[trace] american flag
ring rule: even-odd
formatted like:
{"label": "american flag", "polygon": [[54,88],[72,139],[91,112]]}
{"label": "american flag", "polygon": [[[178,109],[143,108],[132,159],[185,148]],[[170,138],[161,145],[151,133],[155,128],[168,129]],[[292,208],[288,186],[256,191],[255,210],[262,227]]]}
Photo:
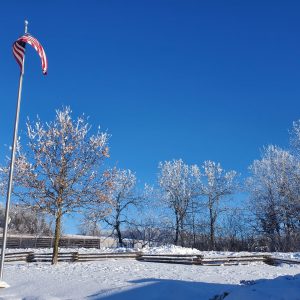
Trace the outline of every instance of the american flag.
{"label": "american flag", "polygon": [[17,40],[13,45],[13,54],[16,60],[20,67],[22,73],[23,69],[23,64],[25,52],[25,49],[26,43],[30,44],[38,53],[41,59],[42,67],[42,71],[45,76],[47,74],[48,64],[45,52],[42,46],[37,39],[32,36],[28,34],[26,34],[17,39]]}

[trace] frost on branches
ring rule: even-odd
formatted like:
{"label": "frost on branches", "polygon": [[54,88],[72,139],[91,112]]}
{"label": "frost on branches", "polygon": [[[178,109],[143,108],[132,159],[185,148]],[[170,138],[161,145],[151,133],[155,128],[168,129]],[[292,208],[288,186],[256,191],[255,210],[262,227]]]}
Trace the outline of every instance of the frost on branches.
{"label": "frost on branches", "polygon": [[[102,202],[107,200],[106,194],[109,187],[108,179],[100,171],[104,159],[109,157],[108,148],[108,134],[98,131],[95,135],[90,134],[91,127],[84,116],[72,119],[71,108],[67,107],[56,111],[55,121],[48,123],[43,123],[38,119],[35,123],[27,122],[27,133],[26,137],[28,142],[23,149],[19,143],[16,157],[14,179],[14,194],[23,203],[37,210],[48,213],[55,217],[55,238],[52,264],[57,263],[58,248],[61,228],[61,220],[63,215],[78,211],[83,207],[94,201]],[[2,176],[7,176],[8,168],[1,168]]]}
{"label": "frost on branches", "polygon": [[[20,205],[12,205],[10,208],[10,221],[8,227],[9,233],[14,234],[29,234],[37,236],[48,236],[52,235],[51,224],[43,213],[38,213],[29,207],[24,207]],[[5,219],[5,208],[0,205],[0,227],[3,228]]]}
{"label": "frost on branches", "polygon": [[231,195],[236,191],[237,187],[236,179],[237,173],[234,171],[226,171],[222,168],[220,164],[212,161],[205,161],[202,167],[203,170],[201,188],[201,195],[206,198],[206,205],[209,211],[210,233],[210,246],[211,250],[215,250],[215,231],[216,223],[218,216],[221,211],[220,204],[220,200],[225,197]]}
{"label": "frost on branches", "polygon": [[104,221],[112,228],[118,240],[119,246],[124,246],[123,239],[122,230],[122,224],[128,223],[128,215],[127,213],[129,209],[137,206],[141,198],[137,194],[135,189],[136,187],[136,177],[134,173],[130,170],[114,169],[110,171],[111,177],[110,181],[112,185],[109,194],[109,208],[110,214],[104,217]]}
{"label": "frost on branches", "polygon": [[[200,172],[199,168],[195,165],[190,166],[185,164],[181,159],[177,160],[169,161],[159,163],[159,167],[160,171],[158,179],[159,185],[162,191],[162,200],[173,210],[175,217],[175,235],[174,242],[176,246],[179,241],[180,236],[183,232],[184,223],[187,213],[188,208],[193,198],[199,194]],[[183,239],[181,237],[181,243],[183,243]]]}
{"label": "frost on branches", "polygon": [[237,185],[235,181],[237,173],[234,171],[226,171],[221,168],[220,164],[212,161],[205,161],[200,169],[197,165],[186,165],[181,159],[159,163],[160,172],[159,177],[159,185],[162,192],[161,199],[173,210],[175,217],[175,236],[174,243],[177,244],[180,238],[182,246],[186,237],[184,237],[184,228],[191,224],[194,243],[195,244],[197,222],[195,217],[200,213],[203,208],[208,209],[209,215],[210,249],[215,249],[215,229],[218,216],[222,210],[220,202],[225,197],[231,195],[235,192]]}
{"label": "frost on branches", "polygon": [[300,197],[300,162],[298,158],[287,151],[271,145],[266,148],[260,160],[255,160],[250,167],[251,176],[248,180],[248,189],[250,193],[251,206],[255,215],[257,222],[257,229],[266,239],[265,243],[268,245],[271,251],[279,251],[277,250],[292,251],[298,247],[297,242],[299,233]]}

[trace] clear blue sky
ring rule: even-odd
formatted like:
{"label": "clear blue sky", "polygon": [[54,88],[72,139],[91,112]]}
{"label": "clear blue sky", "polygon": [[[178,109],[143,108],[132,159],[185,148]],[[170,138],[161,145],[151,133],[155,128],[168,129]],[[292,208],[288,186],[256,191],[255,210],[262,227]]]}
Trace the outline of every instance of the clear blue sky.
{"label": "clear blue sky", "polygon": [[214,1],[138,0],[32,1],[21,1],[1,1],[0,6],[0,95],[1,102],[0,119],[0,150],[3,158],[6,151],[3,145],[11,142],[13,120],[15,108],[19,73],[18,67],[12,56],[11,45],[23,32],[25,17],[29,20],[29,32],[38,38],[45,48],[49,62],[49,70],[47,78],[42,76],[39,58],[32,48],[27,51],[20,128],[24,130],[26,116],[34,118],[38,113],[43,120],[53,120],[55,108],[70,104],[75,115],[85,112],[94,126],[100,125],[112,135],[110,142],[112,163],[118,162],[118,167],[134,169],[141,182],[155,183],[158,161],[181,158],[188,163],[200,164],[207,159],[218,161],[227,169],[234,169],[246,176],[249,163],[260,156],[260,149],[265,145],[272,143],[284,146],[288,144],[288,131],[293,121],[300,118],[300,1]]}

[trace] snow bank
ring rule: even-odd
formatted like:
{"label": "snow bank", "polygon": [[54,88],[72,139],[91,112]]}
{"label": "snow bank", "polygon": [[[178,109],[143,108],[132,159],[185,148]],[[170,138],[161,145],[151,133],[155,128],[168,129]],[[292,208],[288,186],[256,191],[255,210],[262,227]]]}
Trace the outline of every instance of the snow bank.
{"label": "snow bank", "polygon": [[142,249],[142,252],[146,254],[170,254],[187,255],[191,255],[195,254],[196,255],[200,255],[201,253],[200,251],[196,249],[188,248],[172,245],[164,245],[166,246],[154,247],[147,247]]}
{"label": "snow bank", "polygon": [[[59,252],[63,253],[70,252],[76,252],[84,254],[93,253],[117,253],[134,252],[138,251],[137,249],[125,248],[103,248],[99,249],[95,248],[59,248]],[[18,248],[16,249],[7,249],[6,251],[7,253],[24,252],[45,253],[52,253],[53,249],[51,248],[30,248],[22,249]]]}
{"label": "snow bank", "polygon": [[[142,252],[146,254],[190,254],[202,254],[199,250],[177,246],[171,245],[165,245],[167,246],[155,247],[147,247],[142,249],[122,248],[103,248],[99,249],[93,248],[60,248],[58,252],[78,252],[83,254],[90,253],[119,253],[134,252],[138,251]],[[18,252],[31,251],[37,253],[51,253],[53,248],[41,248],[37,249],[31,248],[25,249],[7,249],[8,253]]]}

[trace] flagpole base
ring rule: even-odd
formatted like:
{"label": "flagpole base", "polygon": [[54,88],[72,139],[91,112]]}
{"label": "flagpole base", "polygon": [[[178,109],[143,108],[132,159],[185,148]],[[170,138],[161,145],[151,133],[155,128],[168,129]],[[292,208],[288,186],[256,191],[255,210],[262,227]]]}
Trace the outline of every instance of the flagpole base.
{"label": "flagpole base", "polygon": [[0,288],[6,288],[10,287],[10,285],[3,281],[0,281]]}

